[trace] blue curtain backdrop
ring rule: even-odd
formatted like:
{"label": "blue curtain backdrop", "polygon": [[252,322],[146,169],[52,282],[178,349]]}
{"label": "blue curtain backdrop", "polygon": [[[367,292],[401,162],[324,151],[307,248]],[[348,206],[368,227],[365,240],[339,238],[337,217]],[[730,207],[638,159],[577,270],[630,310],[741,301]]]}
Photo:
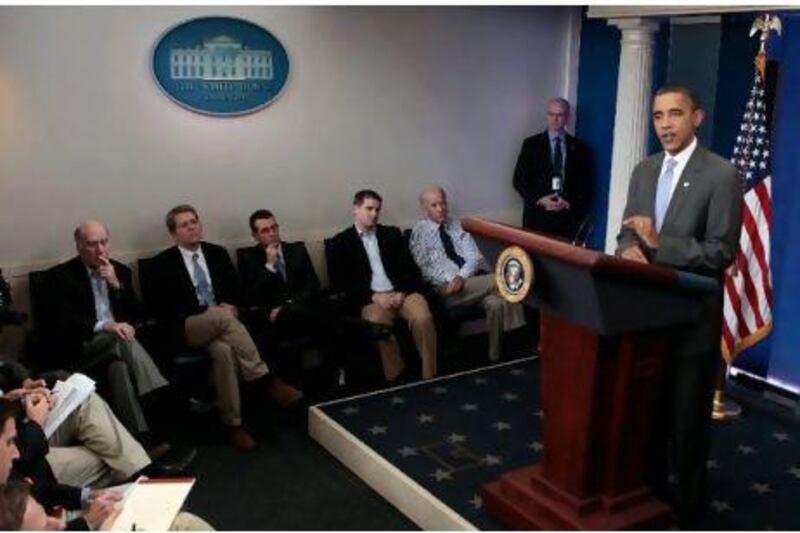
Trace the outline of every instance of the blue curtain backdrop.
{"label": "blue curtain backdrop", "polygon": [[[773,123],[773,208],[772,265],[775,300],[773,309],[774,325],[772,334],[765,340],[741,354],[734,365],[782,387],[798,392],[800,387],[800,274],[800,143],[800,13],[779,12],[783,23],[783,36],[770,39],[769,58],[777,62],[779,71]],[[589,244],[596,249],[602,249],[605,237],[619,50],[619,31],[602,20],[584,19],[581,38],[576,134],[588,143],[594,154],[596,166],[596,199],[593,208],[595,228]],[[754,56],[758,48],[756,40],[747,36],[756,12],[722,16],[721,28],[713,30],[720,40],[719,57],[707,63],[709,68],[718,68],[713,123],[709,129],[713,150],[726,158],[730,155],[752,81]],[[686,47],[675,46],[671,50],[669,27],[663,23],[657,38],[654,66],[654,88],[668,82],[669,64],[687,60],[670,54],[687,54]],[[649,146],[653,153],[659,149],[657,140],[651,135]],[[690,80],[680,79],[682,83],[692,84]],[[684,74],[692,69],[681,69]]]}
{"label": "blue curtain backdrop", "polygon": [[[773,224],[771,240],[771,256],[774,291],[773,314],[773,330],[770,336],[738,356],[734,363],[736,367],[765,378],[770,382],[796,392],[800,391],[800,358],[797,351],[800,346],[800,280],[798,274],[800,267],[800,176],[798,149],[800,145],[800,100],[797,95],[800,90],[800,14],[789,12],[779,13],[783,26],[782,36],[773,35],[768,45],[769,58],[777,63],[778,74],[773,113],[772,135],[773,149],[772,171],[773,185]],[[748,38],[748,32],[756,13],[726,16],[723,20],[722,43],[720,49],[720,66],[714,150],[726,156],[730,156],[739,124],[753,76],[752,60],[758,49],[756,39]]]}

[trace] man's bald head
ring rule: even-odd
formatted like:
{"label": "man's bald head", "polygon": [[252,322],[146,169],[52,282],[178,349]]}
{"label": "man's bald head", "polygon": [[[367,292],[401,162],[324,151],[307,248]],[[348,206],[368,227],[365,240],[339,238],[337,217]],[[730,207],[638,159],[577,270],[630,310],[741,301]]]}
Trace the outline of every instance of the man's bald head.
{"label": "man's bald head", "polygon": [[109,233],[105,225],[96,220],[91,219],[81,222],[74,231],[74,239],[76,244],[76,248],[81,259],[89,268],[97,268],[102,265],[108,260],[109,254]]}
{"label": "man's bald head", "polygon": [[449,214],[446,192],[440,186],[433,186],[425,189],[420,193],[419,200],[424,213],[430,220],[438,224],[445,222]]}

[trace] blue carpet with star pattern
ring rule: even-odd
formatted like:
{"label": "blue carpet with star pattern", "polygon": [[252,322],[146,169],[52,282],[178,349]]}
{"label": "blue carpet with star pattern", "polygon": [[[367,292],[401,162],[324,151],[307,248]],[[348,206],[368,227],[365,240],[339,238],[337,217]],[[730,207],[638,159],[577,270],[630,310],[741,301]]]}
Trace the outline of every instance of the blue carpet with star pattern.
{"label": "blue carpet with star pattern", "polygon": [[[485,513],[479,494],[481,486],[507,471],[536,462],[541,452],[542,412],[540,408],[538,362],[536,358],[527,358],[481,370],[370,395],[324,404],[318,408],[465,519],[480,529],[503,529],[503,525]],[[800,433],[796,424],[753,411],[734,423],[714,424],[709,465],[710,508],[703,524],[703,529],[743,530],[766,529],[800,530]]]}

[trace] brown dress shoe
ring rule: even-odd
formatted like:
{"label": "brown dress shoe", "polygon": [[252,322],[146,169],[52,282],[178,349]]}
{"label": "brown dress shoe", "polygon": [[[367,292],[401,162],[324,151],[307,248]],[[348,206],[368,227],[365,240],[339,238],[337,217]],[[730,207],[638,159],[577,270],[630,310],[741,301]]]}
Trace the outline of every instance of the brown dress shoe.
{"label": "brown dress shoe", "polygon": [[228,428],[228,438],[231,445],[236,449],[240,451],[250,451],[256,447],[256,442],[248,432],[240,426],[232,426]]}
{"label": "brown dress shoe", "polygon": [[267,389],[269,396],[281,406],[283,407],[287,407],[297,402],[303,398],[303,392],[295,388],[278,377],[274,377],[269,383]]}

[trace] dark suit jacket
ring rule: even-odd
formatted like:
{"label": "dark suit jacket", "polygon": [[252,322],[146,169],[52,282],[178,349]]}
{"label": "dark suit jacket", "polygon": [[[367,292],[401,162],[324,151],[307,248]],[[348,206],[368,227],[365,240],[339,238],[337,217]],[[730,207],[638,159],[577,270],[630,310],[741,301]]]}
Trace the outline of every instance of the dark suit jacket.
{"label": "dark suit jacket", "polygon": [[[736,170],[728,161],[698,145],[688,162],[673,193],[659,236],[659,245],[651,262],[721,279],[727,266],[731,264],[738,248],[742,215],[742,186]],[[654,217],[656,191],[664,156],[663,151],[642,161],[634,170],[630,184],[624,218],[636,215]],[[722,292],[709,298],[703,319],[684,329],[679,344],[678,352],[685,353],[719,349],[722,314]],[[623,227],[618,236],[618,251],[639,243],[635,232]]]}
{"label": "dark suit jacket", "polygon": [[[93,294],[89,275],[83,262],[77,257],[53,267],[49,273],[52,277],[49,285],[53,291],[53,308],[50,317],[53,323],[45,327],[57,336],[65,351],[62,356],[61,367],[75,369],[83,342],[91,339],[94,335],[93,329],[97,319]],[[132,275],[130,269],[117,261],[111,260],[121,285],[118,289],[108,288],[109,299],[115,321],[135,323],[141,317],[141,308],[132,287]]]}
{"label": "dark suit jacket", "polygon": [[[689,516],[704,500],[706,463],[711,421],[710,414],[713,394],[721,352],[720,348],[723,310],[723,291],[719,290],[705,298],[700,316],[687,324],[676,328],[669,335],[669,356],[666,361],[663,392],[658,419],[664,422],[656,428],[648,477],[654,490],[662,493],[667,485],[668,465],[671,459],[678,474],[676,497],[679,515]],[[685,167],[675,188],[659,234],[659,246],[652,256],[653,262],[722,279],[725,268],[734,260],[739,241],[742,207],[742,186],[736,170],[729,162],[698,145]],[[654,217],[657,184],[665,154],[660,153],[643,161],[635,168],[631,179],[624,217],[636,215]],[[638,243],[638,236],[631,230],[623,228],[618,236],[619,251]],[[672,458],[668,444],[671,440],[674,444]]]}
{"label": "dark suit jacket", "polygon": [[18,433],[17,442],[21,457],[15,461],[11,473],[11,479],[20,480],[28,477],[34,482],[31,488],[33,497],[48,510],[60,505],[67,509],[73,510],[81,508],[81,488],[58,483],[46,457],[49,452],[49,447],[47,439],[41,427],[35,422],[17,420]]}
{"label": "dark suit jacket", "polygon": [[[330,242],[332,248],[328,258],[328,268],[334,290],[345,292],[351,299],[351,303],[359,309],[370,303],[373,293],[370,287],[372,273],[368,257],[360,236],[353,225],[333,237]],[[406,242],[398,228],[391,226],[377,225],[376,230],[378,243],[384,268],[395,290],[408,294],[421,291],[422,286],[420,273],[411,255]]]}
{"label": "dark suit jacket", "polygon": [[593,195],[593,171],[590,152],[587,146],[570,134],[566,136],[566,156],[562,197],[571,204],[570,209],[559,212],[548,212],[535,204],[541,197],[552,194],[552,159],[548,131],[524,139],[518,158],[513,176],[513,186],[524,200],[523,226],[528,229],[572,239],[584,218],[588,215]]}
{"label": "dark suit jacket", "polygon": [[[725,269],[733,260],[738,247],[742,213],[742,186],[736,170],[728,161],[698,145],[687,164],[674,191],[659,234],[659,245],[653,262],[701,274],[721,278]],[[624,219],[637,214],[654,218],[656,191],[664,156],[662,152],[643,160],[634,170],[630,183]],[[618,248],[622,250],[638,243],[635,232],[627,228],[622,228],[618,236]]]}
{"label": "dark suit jacket", "polygon": [[286,268],[287,278],[285,282],[279,273],[273,273],[265,267],[267,253],[260,244],[243,250],[240,256],[239,270],[241,274],[246,304],[263,307],[268,311],[276,307],[285,305],[290,302],[301,305],[311,304],[320,294],[320,283],[304,243],[300,242],[282,242],[281,247]]}
{"label": "dark suit jacket", "polygon": [[[185,347],[184,321],[189,317],[204,312],[207,307],[199,304],[196,292],[178,246],[173,246],[161,252],[153,258],[152,269],[155,300],[154,310],[163,326],[166,328],[167,340],[175,348],[181,349]],[[226,303],[237,306],[241,304],[239,281],[234,267],[226,248],[202,241],[201,246],[208,268],[217,304]]]}

